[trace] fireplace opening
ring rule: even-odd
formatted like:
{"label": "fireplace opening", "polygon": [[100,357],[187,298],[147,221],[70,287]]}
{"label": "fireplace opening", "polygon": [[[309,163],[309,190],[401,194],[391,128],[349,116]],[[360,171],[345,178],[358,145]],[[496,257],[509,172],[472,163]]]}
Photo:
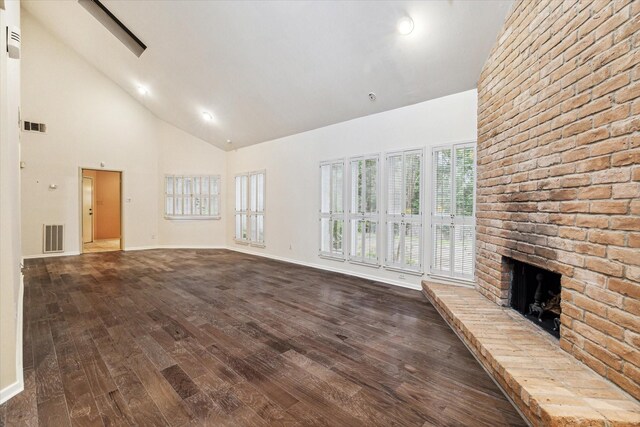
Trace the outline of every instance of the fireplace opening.
{"label": "fireplace opening", "polygon": [[561,275],[523,262],[511,259],[510,263],[512,267],[510,294],[510,306],[531,321],[557,338],[560,338],[561,288]]}

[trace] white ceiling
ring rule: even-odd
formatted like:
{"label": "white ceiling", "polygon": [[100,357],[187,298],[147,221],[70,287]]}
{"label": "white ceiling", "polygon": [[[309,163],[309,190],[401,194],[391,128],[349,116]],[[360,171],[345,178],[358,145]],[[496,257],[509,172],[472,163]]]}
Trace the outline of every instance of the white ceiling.
{"label": "white ceiling", "polygon": [[[233,149],[474,88],[483,65],[513,1],[294,1],[129,1],[103,0],[103,4],[148,46],[139,59],[134,55],[75,1],[23,1],[24,8],[53,33],[161,118],[190,133],[223,149]],[[415,30],[407,37],[396,32],[397,21],[407,14],[415,21]],[[212,112],[214,120],[206,123],[202,118],[202,111]],[[145,97],[137,93],[137,86],[142,84],[150,90]],[[368,92],[376,92],[377,101],[369,102]]]}

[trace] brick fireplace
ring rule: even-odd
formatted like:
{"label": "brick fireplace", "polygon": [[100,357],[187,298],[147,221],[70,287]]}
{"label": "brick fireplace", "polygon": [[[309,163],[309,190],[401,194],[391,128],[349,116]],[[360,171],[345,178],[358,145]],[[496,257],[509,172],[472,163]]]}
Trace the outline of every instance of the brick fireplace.
{"label": "brick fireplace", "polygon": [[518,261],[506,258],[511,272],[509,306],[554,337],[559,338],[561,310],[561,275]]}
{"label": "brick fireplace", "polygon": [[516,1],[478,82],[477,288],[487,299],[506,307],[510,300],[511,260],[517,260],[561,275],[562,310],[559,346],[592,369],[636,398],[640,398],[640,202],[640,1]]}

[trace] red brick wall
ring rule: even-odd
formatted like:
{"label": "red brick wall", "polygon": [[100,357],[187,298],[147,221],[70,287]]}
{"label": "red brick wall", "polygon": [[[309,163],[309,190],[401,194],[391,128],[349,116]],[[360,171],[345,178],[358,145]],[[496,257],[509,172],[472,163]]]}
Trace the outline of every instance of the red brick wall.
{"label": "red brick wall", "polygon": [[477,280],[479,291],[499,304],[508,304],[508,266],[503,257],[514,258],[563,274],[563,309],[560,346],[636,397],[640,398],[640,203],[640,0],[626,1],[524,0],[515,3],[496,44],[487,61],[478,82]]}

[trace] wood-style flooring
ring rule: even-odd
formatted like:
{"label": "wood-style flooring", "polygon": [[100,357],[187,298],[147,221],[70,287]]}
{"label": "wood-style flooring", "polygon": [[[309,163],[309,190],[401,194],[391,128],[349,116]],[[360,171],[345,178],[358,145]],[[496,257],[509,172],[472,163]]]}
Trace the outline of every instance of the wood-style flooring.
{"label": "wood-style flooring", "polygon": [[133,252],[114,252],[26,261],[24,344],[25,391],[0,407],[0,425],[81,426],[153,425],[302,426],[525,426],[522,419],[452,331],[419,292],[309,268],[223,250],[154,250]]}
{"label": "wood-style flooring", "polygon": [[106,239],[96,240],[83,244],[83,253],[94,253],[101,252],[116,251],[121,250],[121,246],[119,237],[114,239]]}

